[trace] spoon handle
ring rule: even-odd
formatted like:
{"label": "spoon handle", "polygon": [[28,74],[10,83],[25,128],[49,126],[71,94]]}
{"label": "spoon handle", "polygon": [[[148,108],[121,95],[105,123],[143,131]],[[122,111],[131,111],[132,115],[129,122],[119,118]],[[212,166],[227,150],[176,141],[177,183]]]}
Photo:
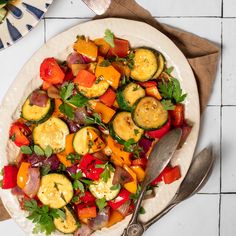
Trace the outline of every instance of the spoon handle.
{"label": "spoon handle", "polygon": [[153,224],[156,222],[165,215],[173,208],[179,203],[175,203],[174,201],[171,203],[165,208],[157,215],[153,217],[153,218],[146,222],[142,224],[145,231]]}

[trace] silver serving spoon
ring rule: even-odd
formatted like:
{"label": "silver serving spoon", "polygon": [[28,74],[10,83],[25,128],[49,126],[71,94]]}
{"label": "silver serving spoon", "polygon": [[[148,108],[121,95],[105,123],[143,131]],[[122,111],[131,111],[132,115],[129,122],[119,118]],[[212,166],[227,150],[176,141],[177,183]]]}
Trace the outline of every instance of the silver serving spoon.
{"label": "silver serving spoon", "polygon": [[204,186],[210,175],[215,159],[212,154],[211,148],[206,148],[203,150],[194,158],[185,178],[181,184],[179,189],[175,196],[174,197],[165,209],[164,209],[157,215],[145,223],[139,223],[139,227],[135,228],[134,226],[133,229],[134,230],[130,230],[127,235],[130,236],[138,236],[142,235],[144,231],[145,231],[153,224],[157,221],[167,213],[174,207],[181,202],[185,200],[190,197],[196,193]]}
{"label": "silver serving spoon", "polygon": [[174,197],[165,209],[163,210],[157,215],[147,222],[141,225],[143,225],[144,232],[145,231],[153,224],[157,221],[167,213],[174,207],[181,202],[192,196],[198,192],[204,186],[208,179],[211,173],[212,169],[215,159],[212,154],[212,149],[210,148],[205,148],[194,158],[190,167],[186,175],[186,176],[180,186],[178,191]]}
{"label": "silver serving spoon", "polygon": [[141,204],[147,187],[156,177],[160,175],[160,174],[167,165],[172,157],[177,148],[178,145],[182,134],[182,130],[180,129],[174,129],[168,133],[162,138],[160,140],[154,147],[148,159],[148,161],[145,173],[145,178],[143,182],[142,183],[141,190],[138,199],[136,203],[134,212],[128,226],[124,231],[122,235],[141,235],[144,231],[143,225],[138,222],[138,216],[140,209]]}

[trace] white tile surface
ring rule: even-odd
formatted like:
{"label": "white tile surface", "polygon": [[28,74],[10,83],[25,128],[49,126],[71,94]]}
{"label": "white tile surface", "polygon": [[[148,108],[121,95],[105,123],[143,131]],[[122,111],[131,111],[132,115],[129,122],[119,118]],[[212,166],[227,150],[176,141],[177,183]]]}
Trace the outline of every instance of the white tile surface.
{"label": "white tile surface", "polygon": [[198,145],[196,151],[196,153],[198,153],[204,148],[209,145],[213,147],[213,152],[216,160],[212,174],[209,180],[200,192],[203,193],[219,193],[220,191],[220,107],[207,107],[201,118],[201,126]]}
{"label": "white tile surface", "polygon": [[6,220],[8,221],[0,222],[0,229],[1,235],[10,236],[25,236],[25,234],[19,226],[12,220]]}
{"label": "white tile surface", "polygon": [[[168,24],[192,33],[196,34],[209,40],[210,40],[218,45],[222,44],[221,43],[221,19],[215,18],[159,18],[161,19],[156,19],[160,21],[160,22]],[[220,105],[221,103],[221,68],[219,65],[218,69],[215,83],[214,85],[212,94],[209,101],[209,105]],[[206,27],[207,25],[207,29],[206,31]],[[220,66],[220,62],[219,60],[219,64]]]}
{"label": "white tile surface", "polygon": [[155,16],[220,16],[221,14],[221,0],[199,0],[195,1],[191,0],[164,0],[166,1],[160,0],[137,0],[138,3],[145,7]]}
{"label": "white tile surface", "polygon": [[223,0],[223,11],[224,17],[235,17],[236,15],[236,7],[235,0]]}
{"label": "white tile surface", "polygon": [[236,38],[236,19],[224,19],[223,22],[223,46],[224,50],[223,51],[222,80],[223,98],[223,104],[228,105],[236,105],[236,71],[235,60],[233,59],[236,53],[236,46],[235,42]]}
{"label": "white tile surface", "polygon": [[222,168],[222,191],[225,192],[232,192],[232,191],[236,192],[236,160],[235,156],[236,152],[235,138],[236,128],[235,123],[236,111],[236,107],[223,107],[222,114]]}
{"label": "white tile surface", "polygon": [[155,224],[147,231],[146,236],[174,236],[172,235],[181,236],[190,236],[218,236],[218,226],[219,204],[219,195],[201,195],[199,194],[187,200],[179,205],[165,216],[161,220]]}
{"label": "white tile surface", "polygon": [[236,224],[229,220],[230,219],[236,219],[236,211],[232,209],[236,209],[236,194],[231,194],[233,195],[223,195],[221,196],[222,200],[221,207],[221,235],[224,236],[231,236],[236,235]]}

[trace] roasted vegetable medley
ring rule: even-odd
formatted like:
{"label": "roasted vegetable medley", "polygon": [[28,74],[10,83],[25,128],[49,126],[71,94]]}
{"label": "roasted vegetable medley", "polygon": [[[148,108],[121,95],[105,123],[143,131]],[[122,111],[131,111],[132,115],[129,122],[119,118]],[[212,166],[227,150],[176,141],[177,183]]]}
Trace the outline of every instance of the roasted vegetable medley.
{"label": "roasted vegetable medley", "polygon": [[[9,142],[13,142],[19,149],[19,153],[16,157],[14,163],[10,163],[2,169],[2,189],[11,189],[12,193],[18,198],[21,208],[29,213],[28,219],[35,223],[34,233],[44,232],[47,236],[56,230],[77,235],[87,236],[104,227],[110,227],[123,219],[133,211],[135,202],[140,189],[140,185],[145,176],[145,169],[149,155],[153,147],[167,132],[176,127],[182,128],[183,132],[180,147],[185,141],[191,130],[185,119],[183,102],[186,96],[181,89],[179,81],[172,76],[174,68],[168,67],[164,56],[154,49],[145,47],[131,48],[128,40],[116,37],[108,28],[103,38],[92,39],[79,35],[74,43],[72,51],[64,61],[60,61],[53,57],[44,59],[41,64],[39,73],[42,80],[42,85],[30,94],[22,106],[20,118],[12,123],[9,133]],[[180,167],[168,165],[158,178],[154,180],[147,191],[146,198],[154,197],[156,187],[161,183],[170,184],[181,177]],[[143,207],[140,213],[145,214]]]}

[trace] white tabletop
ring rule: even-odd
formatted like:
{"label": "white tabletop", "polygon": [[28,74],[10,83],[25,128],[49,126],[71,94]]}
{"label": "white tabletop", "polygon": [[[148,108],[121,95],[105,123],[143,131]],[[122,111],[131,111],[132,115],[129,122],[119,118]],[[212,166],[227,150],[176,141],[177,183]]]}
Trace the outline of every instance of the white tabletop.
{"label": "white tabletop", "polygon": [[[207,184],[201,192],[178,206],[147,231],[145,235],[171,236],[175,235],[182,236],[232,236],[236,235],[236,150],[235,139],[236,127],[235,123],[236,111],[236,66],[235,62],[236,48],[236,4],[235,0],[200,0],[196,1],[184,0],[137,0],[140,4],[148,9],[160,22],[164,22],[197,34],[223,46],[222,55],[222,59],[219,65],[216,81],[211,98],[201,120],[202,124],[199,144],[197,149],[199,150],[208,145],[212,144],[214,148],[214,152],[216,156],[216,164],[212,176]],[[3,98],[7,90],[21,68],[24,64],[39,47],[47,40],[53,36],[81,22],[86,21],[94,15],[80,0],[55,0],[45,17],[33,31],[16,44],[5,50],[0,52],[1,85],[0,88],[0,100]],[[11,220],[0,222],[0,234],[10,236],[24,236],[23,231]]]}

